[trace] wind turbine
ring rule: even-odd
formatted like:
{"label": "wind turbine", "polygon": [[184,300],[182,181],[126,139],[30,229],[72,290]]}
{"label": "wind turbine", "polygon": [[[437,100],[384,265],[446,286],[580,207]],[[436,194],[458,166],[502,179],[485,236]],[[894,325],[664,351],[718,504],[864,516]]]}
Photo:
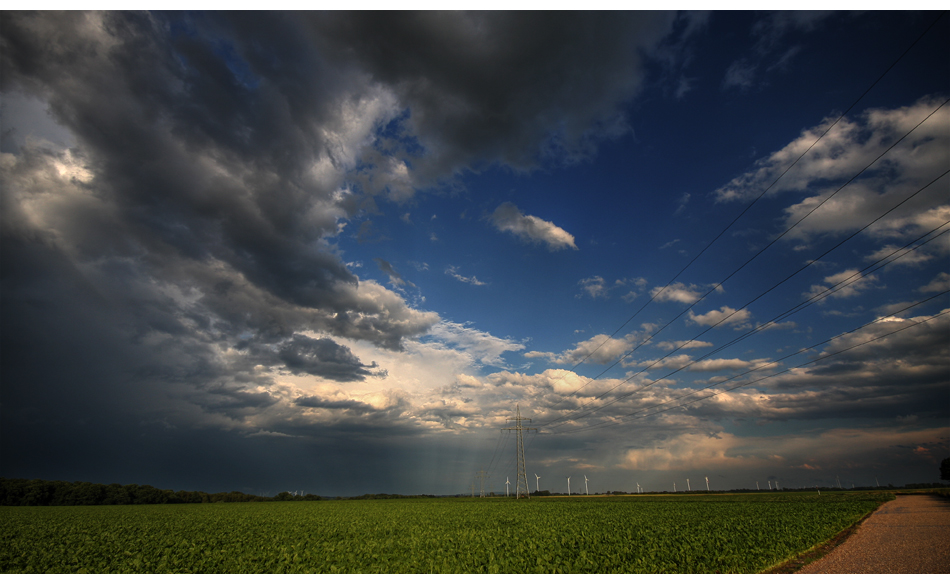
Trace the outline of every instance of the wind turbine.
{"label": "wind turbine", "polygon": [[756,480],[756,486],[758,492],[759,489],[759,485],[757,481]]}
{"label": "wind turbine", "polygon": [[568,493],[569,497],[571,495],[570,486],[570,480],[571,476],[569,476],[567,477],[568,489]]}
{"label": "wind turbine", "polygon": [[709,485],[708,476],[706,477],[705,478],[707,488],[707,492],[709,492]]}
{"label": "wind turbine", "polygon": [[510,484],[509,479],[510,478],[506,476],[506,498],[510,496],[509,493],[509,487],[508,485]]}
{"label": "wind turbine", "polygon": [[535,474],[536,478],[536,489],[540,494],[539,483],[539,475]]}
{"label": "wind turbine", "polygon": [[586,476],[587,475],[584,475],[585,481],[585,487],[586,495],[589,496],[588,479]]}
{"label": "wind turbine", "polygon": [[638,482],[637,484],[636,482],[637,486],[637,491],[639,495],[641,492],[641,488]]}
{"label": "wind turbine", "polygon": [[689,490],[691,493],[691,488],[690,486],[689,479],[687,479],[688,492]]}
{"label": "wind turbine", "polygon": [[674,493],[676,493],[676,485],[674,481],[673,484]]}

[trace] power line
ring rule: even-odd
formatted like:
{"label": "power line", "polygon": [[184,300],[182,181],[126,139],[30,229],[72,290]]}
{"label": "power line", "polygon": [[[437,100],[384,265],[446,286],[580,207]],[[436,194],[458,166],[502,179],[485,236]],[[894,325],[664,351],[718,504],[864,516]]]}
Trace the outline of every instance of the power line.
{"label": "power line", "polygon": [[499,436],[494,452],[491,459],[488,465],[489,471],[492,471],[494,462],[497,455],[500,450],[503,450],[502,442],[507,442],[507,435],[503,434]]}
{"label": "power line", "polygon": [[[749,211],[754,204],[758,201],[802,159],[813,147],[821,141],[828,132],[832,129],[850,112],[858,105],[861,101],[918,43],[945,14],[945,12],[939,15],[930,24],[914,41],[848,108],[843,113],[838,116],[836,120],[826,127],[819,137],[792,163],[761,193],[712,240],[695,256],[662,288],[657,292],[651,296],[649,300],[642,306],[618,328],[612,333],[602,342],[585,356],[571,366],[569,372],[575,371],[580,365],[588,360],[602,348],[610,339],[614,338],[625,328],[648,306],[667,289],[692,265],[702,256]],[[691,306],[681,313],[672,321],[650,336],[631,351],[627,353],[609,367],[585,384],[575,390],[570,394],[560,398],[554,405],[556,405],[574,396],[595,379],[601,376],[621,362],[640,347],[658,334],[673,322],[678,319],[691,308],[743,268],[799,224],[812,213],[813,213],[830,198],[853,181],[878,160],[885,155],[903,139],[902,137],[873,161],[867,167],[841,186],[838,190],[833,193],[793,225],[788,228],[785,232],[771,242],[741,266],[728,277],[708,291],[703,297]],[[789,315],[794,314],[808,306],[840,290],[846,285],[850,285],[868,274],[864,274],[852,281],[850,277],[846,282],[837,284],[831,290],[827,290],[823,295],[817,298],[813,297],[812,301],[806,301],[785,311],[785,315]],[[756,333],[769,327],[773,323],[767,323],[759,327],[754,331],[747,333],[732,341],[725,346],[720,347],[708,355],[716,353]],[[801,271],[802,270],[798,270],[768,290],[765,291],[750,302],[757,300]],[[830,250],[824,253],[828,253],[834,249],[842,245],[875,222],[873,222],[850,236]],[[947,232],[942,232],[917,246],[924,245]],[[707,332],[728,319],[728,316],[705,331],[703,333]],[[565,417],[563,416],[542,425],[548,425]],[[946,101],[935,110],[930,115],[934,113],[947,103]],[[678,347],[673,351],[679,350],[684,347],[688,342]],[[755,370],[754,369],[739,375],[747,375]],[[879,269],[887,263],[880,265],[872,271]],[[818,259],[810,261],[806,268]],[[946,175],[946,172],[935,180],[935,181]],[[574,413],[582,408],[574,408]],[[560,379],[566,378],[566,372]],[[606,393],[596,398],[601,399]],[[624,380],[621,384],[628,382],[630,380]],[[771,375],[761,379],[765,379],[775,375]],[[905,251],[904,255],[913,250]],[[732,388],[726,391],[731,391],[737,388]],[[532,438],[534,437],[529,437],[529,444]],[[495,454],[491,459],[495,460]],[[922,124],[927,118],[921,121]],[[897,205],[898,206],[907,200],[908,199]],[[570,412],[567,416],[572,416]],[[496,444],[496,454],[498,448]],[[618,400],[616,400],[610,403],[614,403]],[[881,338],[888,335],[883,335]]]}
{"label": "power line", "polygon": [[[841,350],[821,356],[793,367],[740,384],[725,390],[707,395],[685,403],[675,403],[689,396],[711,388],[727,381],[746,375],[775,363],[777,360],[756,367],[732,378],[711,384],[659,405],[650,406],[621,416],[627,418],[664,405],[675,404],[665,409],[647,414],[641,417],[647,417],[675,409],[725,393],[733,391],[785,373],[795,368],[800,368],[841,354],[919,325],[943,316],[949,316],[950,312],[944,311],[896,330],[878,336]],[[816,344],[798,351],[790,356],[806,352],[839,338],[880,322],[895,315],[950,293],[948,290],[934,295],[924,300],[881,317],[847,332],[836,335]],[[620,422],[603,422],[582,428],[554,433],[561,434],[576,433],[621,424]]]}
{"label": "power line", "polygon": [[[781,371],[749,381],[720,392],[701,397],[686,403],[678,403],[662,410],[646,414],[641,417],[647,417],[675,409],[725,393],[733,391],[788,372],[794,368],[787,368]],[[881,339],[896,333],[930,321],[950,313],[943,312],[926,318],[925,320],[914,323],[896,331],[893,331],[839,351],[812,360],[798,365],[795,368],[799,368],[840,354]],[[571,431],[558,432],[563,434],[574,433],[619,424],[623,422],[603,422],[588,427]],[[710,385],[660,405],[669,404],[713,387]],[[638,411],[623,415],[623,417],[628,417],[660,406],[652,406]],[[799,351],[804,352],[848,333],[843,333],[824,342]],[[736,377],[742,376],[766,366],[761,366]],[[877,320],[864,326],[877,323]],[[944,292],[939,295],[948,293]]]}
{"label": "power line", "polygon": [[[673,283],[742,217],[782,178],[832,129],[903,59],[936,24],[946,14],[945,10],[939,14],[927,27],[855,101],[834,120],[801,155],[794,161],[764,190],[754,199],[714,238],[657,292],[619,327],[589,353],[571,367],[567,372],[574,372],[579,365],[585,362],[622,330]],[[584,386],[582,386],[567,396],[561,398],[557,404],[577,394]],[[619,360],[599,374],[593,380],[607,372],[619,362]]]}
{"label": "power line", "polygon": [[[668,322],[644,339],[632,349],[626,352],[610,366],[574,391],[569,397],[575,395],[582,389],[620,363],[675,322],[722,285],[780,240],[832,198],[839,193],[899,144],[949,102],[949,98],[939,105],[912,128],[894,142],[863,168],[780,234],[731,272],[728,276],[705,293]],[[842,242],[847,241],[925,189],[944,176],[950,171],[946,171],[882,215]],[[817,260],[812,261],[796,271],[771,288],[754,299],[753,302],[806,268]],[[728,315],[717,323],[693,339],[711,330],[732,316]],[[541,424],[546,426],[571,415],[567,414]],[[670,352],[671,355],[681,347]],[[748,306],[751,302],[742,307]]]}
{"label": "power line", "polygon": [[[601,399],[606,395],[621,385],[628,383],[634,378],[648,370],[658,363],[666,359],[684,347],[688,346],[692,342],[698,339],[727,320],[733,315],[746,308],[776,288],[807,268],[839,247],[844,243],[857,235],[895,210],[902,205],[928,188],[946,175],[950,170],[947,170],[916,191],[863,227],[827,250],[817,257],[807,262],[800,268],[751,300],[740,307],[735,312],[724,317],[709,327],[698,333],[692,338],[670,351],[665,355],[653,361],[647,366],[636,373],[632,374],[622,381],[596,397],[596,399]],[[573,414],[573,412],[569,412],[541,425],[549,426],[563,420],[570,419]],[[765,329],[766,328],[761,326],[752,331],[747,333],[741,337],[730,342],[729,345],[733,344]],[[770,323],[784,317],[785,313],[792,311],[796,312],[805,307],[800,304],[769,320]],[[940,226],[900,249],[906,248],[944,226]],[[642,343],[622,356],[614,365],[630,355],[644,343]],[[902,250],[897,250],[884,258],[871,264],[867,269]],[[574,409],[575,413],[583,410],[585,405]],[[721,347],[712,353],[719,352],[727,347]],[[592,380],[587,382],[582,388],[590,384]],[[596,411],[601,408],[597,408],[591,411]],[[679,369],[673,372],[677,372],[683,369]],[[662,332],[662,328],[657,333]]]}
{"label": "power line", "polygon": [[[646,389],[708,357],[712,352],[695,361],[680,367],[666,375],[650,383],[599,406],[569,421],[575,421],[605,408],[639,391]],[[861,329],[882,319],[910,309],[930,301],[947,292],[943,292],[900,309],[884,317],[880,317],[869,323],[847,332],[836,335],[827,340],[785,356],[783,359],[787,359],[843,336]],[[733,380],[777,363],[778,358],[759,365],[744,372],[706,386],[705,389]],[[553,427],[559,427],[567,423],[566,421]]]}
{"label": "power line", "polygon": [[716,349],[707,355],[715,354],[739,342],[760,331],[770,327],[777,320],[786,318],[793,315],[814,303],[819,302],[848,286],[870,275],[889,264],[949,232],[950,230],[938,231],[950,224],[949,220],[901,248],[895,250],[866,267],[824,291],[817,294],[769,320],[766,324],[761,325]]}
{"label": "power line", "polygon": [[[586,406],[577,408],[577,415],[568,414],[548,424],[548,428],[557,428],[571,421],[575,421],[605,408],[637,392],[648,388],[702,361],[732,345],[756,333],[766,329],[785,314],[798,312],[806,307],[816,303],[846,287],[850,286],[866,276],[907,254],[949,232],[942,231],[915,246],[913,245],[949,224],[949,221],[910,243],[875,262],[826,291],[820,292],[778,316],[768,320],[765,325],[761,325],[754,330],[746,333],[722,346],[709,352],[702,356],[641,387],[594,407],[584,410]],[[657,365],[725,320],[723,319],[712,327],[703,331],[674,349],[662,357],[658,358],[636,373],[629,376],[595,398],[600,399],[615,389],[632,381],[635,377]],[[902,251],[901,255],[893,257]]]}

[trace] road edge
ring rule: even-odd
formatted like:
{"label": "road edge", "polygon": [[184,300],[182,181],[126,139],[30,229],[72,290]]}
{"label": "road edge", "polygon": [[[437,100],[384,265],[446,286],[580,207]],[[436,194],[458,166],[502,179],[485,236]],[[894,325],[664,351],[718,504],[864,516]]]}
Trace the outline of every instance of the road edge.
{"label": "road edge", "polygon": [[798,555],[764,570],[759,574],[792,574],[797,572],[805,566],[822,558],[844,543],[869,517],[889,501],[881,501],[875,509],[871,510],[840,532],[829,539],[812,547]]}

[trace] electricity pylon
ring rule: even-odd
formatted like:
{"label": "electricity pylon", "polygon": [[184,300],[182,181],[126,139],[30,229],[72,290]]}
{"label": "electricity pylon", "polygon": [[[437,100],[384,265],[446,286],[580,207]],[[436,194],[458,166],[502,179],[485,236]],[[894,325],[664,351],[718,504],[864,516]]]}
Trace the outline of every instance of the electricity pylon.
{"label": "electricity pylon", "polygon": [[485,493],[484,480],[488,477],[488,473],[484,470],[480,470],[476,475],[478,479],[479,483],[480,493],[480,498],[485,498]]}
{"label": "electricity pylon", "polygon": [[515,422],[515,428],[505,428],[501,430],[515,431],[517,435],[517,468],[516,491],[516,499],[522,497],[529,498],[529,489],[527,481],[527,477],[524,453],[523,431],[537,431],[537,428],[529,428],[522,425],[523,421],[531,422],[531,419],[523,418],[520,415],[520,404],[516,408],[516,414],[515,418],[506,420],[510,422]]}

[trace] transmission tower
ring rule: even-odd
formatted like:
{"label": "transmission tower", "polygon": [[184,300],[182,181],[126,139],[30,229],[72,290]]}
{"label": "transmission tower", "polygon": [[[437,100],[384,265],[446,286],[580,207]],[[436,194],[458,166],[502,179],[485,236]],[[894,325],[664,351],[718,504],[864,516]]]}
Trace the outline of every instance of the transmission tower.
{"label": "transmission tower", "polygon": [[480,493],[480,498],[485,498],[485,489],[484,484],[485,480],[488,476],[488,472],[481,470],[475,474],[479,483]]}
{"label": "transmission tower", "polygon": [[529,498],[529,490],[525,463],[524,450],[523,431],[537,431],[537,428],[529,428],[522,425],[522,421],[531,422],[531,419],[523,418],[520,415],[520,404],[516,408],[516,414],[515,418],[506,420],[510,422],[515,422],[515,427],[504,428],[502,431],[515,431],[517,435],[517,452],[516,456],[517,464],[516,499],[522,497]]}

